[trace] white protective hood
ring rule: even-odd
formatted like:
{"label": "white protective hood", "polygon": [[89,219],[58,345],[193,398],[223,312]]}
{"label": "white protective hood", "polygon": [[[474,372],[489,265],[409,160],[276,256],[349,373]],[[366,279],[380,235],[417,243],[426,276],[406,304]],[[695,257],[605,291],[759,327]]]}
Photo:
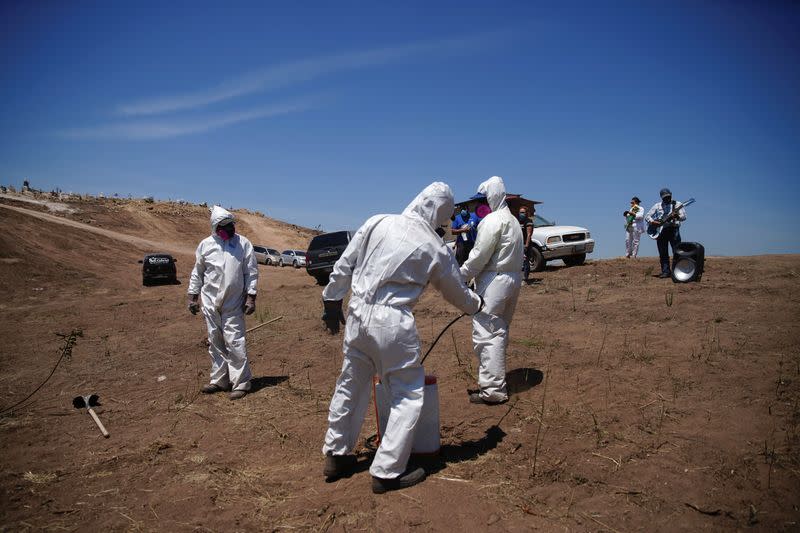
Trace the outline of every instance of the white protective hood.
{"label": "white protective hood", "polygon": [[216,231],[217,227],[221,222],[225,221],[229,221],[234,222],[235,218],[233,214],[227,210],[219,206],[215,205],[211,211],[210,221],[212,230],[212,234]]}
{"label": "white protective hood", "polygon": [[489,206],[493,212],[498,210],[506,206],[506,189],[502,178],[498,176],[493,176],[479,185],[478,190],[479,193],[486,195]]}
{"label": "white protective hood", "polygon": [[430,225],[433,230],[449,222],[454,210],[454,196],[450,187],[446,183],[440,182],[433,182],[420,192],[417,196],[406,208],[403,212],[403,215],[413,217],[420,218]]}

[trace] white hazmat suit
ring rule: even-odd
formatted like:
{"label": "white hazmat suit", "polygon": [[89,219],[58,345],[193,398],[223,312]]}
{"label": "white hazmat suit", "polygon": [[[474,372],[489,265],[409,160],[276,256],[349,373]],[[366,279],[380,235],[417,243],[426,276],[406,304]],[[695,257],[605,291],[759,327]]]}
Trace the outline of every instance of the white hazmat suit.
{"label": "white hazmat suit", "polygon": [[481,220],[474,247],[460,270],[464,280],[475,279],[476,292],[484,298],[484,308],[473,317],[473,342],[475,353],[479,360],[479,374],[480,398],[487,402],[501,402],[508,399],[506,383],[506,352],[510,325],[516,305],[522,281],[521,262],[524,255],[524,247],[518,221],[511,213],[506,203],[506,191],[502,178],[495,176],[479,185],[478,192],[486,195],[489,206],[493,211]]}
{"label": "white hazmat suit", "polygon": [[343,346],[344,362],[329,409],[329,425],[323,448],[324,454],[345,455],[354,448],[370,400],[372,377],[377,373],[391,398],[391,407],[386,429],[370,469],[374,477],[392,479],[404,474],[411,451],[415,428],[423,405],[424,370],[420,363],[420,345],[412,309],[429,281],[439,290],[447,301],[466,313],[473,314],[480,309],[481,299],[462,282],[455,258],[434,229],[448,222],[454,208],[453,194],[448,185],[436,181],[424,189],[400,215],[378,215],[371,218],[360,228],[335,266],[323,294],[325,301],[341,301],[351,289]]}
{"label": "white hazmat suit", "polygon": [[244,306],[246,295],[257,295],[258,267],[251,242],[245,237],[237,234],[225,241],[215,233],[219,224],[235,220],[233,214],[218,206],[214,206],[211,213],[212,235],[200,242],[196,251],[196,262],[191,275],[188,291],[189,295],[200,295],[202,311],[207,323],[209,348],[212,364],[210,383],[223,389],[242,390],[250,390],[251,371],[246,357]]}

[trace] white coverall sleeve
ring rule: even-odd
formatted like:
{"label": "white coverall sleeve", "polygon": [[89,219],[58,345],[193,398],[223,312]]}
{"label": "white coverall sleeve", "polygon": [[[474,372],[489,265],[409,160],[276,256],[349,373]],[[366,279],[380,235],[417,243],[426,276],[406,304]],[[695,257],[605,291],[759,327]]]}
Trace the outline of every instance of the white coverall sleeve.
{"label": "white coverall sleeve", "polygon": [[352,275],[360,254],[363,244],[364,236],[378,220],[373,218],[367,221],[356,233],[351,240],[341,256],[334,265],[333,270],[329,277],[329,282],[323,291],[323,300],[330,301],[336,301],[343,300],[351,286]]}
{"label": "white coverall sleeve", "polygon": [[639,221],[643,220],[644,216],[644,209],[640,207],[636,213],[635,214],[635,221]]}
{"label": "white coverall sleeve", "polygon": [[677,221],[678,219],[681,223],[682,222],[686,220],[686,213],[684,208],[682,206],[678,211]]}
{"label": "white coverall sleeve", "polygon": [[191,274],[188,290],[188,294],[193,295],[199,295],[202,288],[205,270],[206,268],[204,258],[202,252],[202,242],[197,248],[195,253],[196,261]]}
{"label": "white coverall sleeve", "polygon": [[255,256],[252,244],[248,242],[244,250],[244,255],[242,268],[244,272],[244,284],[247,295],[257,295],[257,285],[259,273],[257,260]]}
{"label": "white coverall sleeve", "polygon": [[481,221],[481,225],[477,234],[477,238],[468,258],[461,267],[460,270],[463,280],[469,280],[475,277],[482,272],[484,268],[494,253],[500,238],[500,233],[499,220],[487,217]]}
{"label": "white coverall sleeve", "polygon": [[480,297],[467,288],[461,277],[458,265],[452,253],[448,250],[444,250],[439,256],[433,270],[430,280],[434,287],[441,292],[446,301],[447,301],[465,313],[472,315],[479,311],[481,302]]}
{"label": "white coverall sleeve", "polygon": [[657,211],[660,204],[654,204],[647,213],[645,217],[645,219],[648,223],[652,223],[655,219],[653,218]]}

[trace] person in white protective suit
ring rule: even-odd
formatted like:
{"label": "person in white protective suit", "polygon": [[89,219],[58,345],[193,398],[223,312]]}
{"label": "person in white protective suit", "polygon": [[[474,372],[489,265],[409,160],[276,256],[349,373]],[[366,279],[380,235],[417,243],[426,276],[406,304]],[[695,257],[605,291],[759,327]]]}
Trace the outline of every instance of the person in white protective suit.
{"label": "person in white protective suit", "polygon": [[449,185],[435,181],[423,190],[400,215],[378,215],[371,218],[358,230],[334,268],[323,294],[325,313],[322,318],[333,334],[339,332],[339,323],[345,323],[342,311],[342,300],[351,288],[343,347],[343,364],[329,408],[329,425],[322,450],[326,457],[324,475],[330,481],[352,470],[357,460],[351,453],[356,443],[370,399],[373,374],[377,373],[391,398],[391,407],[386,429],[370,469],[373,493],[379,493],[409,487],[423,480],[426,472],[421,468],[407,470],[415,429],[423,403],[424,387],[424,370],[420,363],[420,345],[412,309],[429,281],[441,292],[445,299],[465,313],[474,314],[482,307],[481,298],[467,288],[461,279],[455,257],[434,230],[449,222],[454,206],[453,195]]}
{"label": "person in white protective suit", "polygon": [[471,403],[498,404],[508,400],[506,381],[506,350],[508,342],[510,325],[516,305],[522,281],[520,265],[524,254],[524,248],[518,220],[514,217],[507,206],[505,185],[501,177],[495,176],[479,185],[478,192],[485,195],[492,212],[482,219],[474,246],[460,270],[464,280],[475,279],[475,289],[485,302],[483,309],[473,316],[473,342],[475,353],[479,360],[479,392],[470,393]]}
{"label": "person in white protective suit", "polygon": [[191,275],[188,291],[190,312],[195,315],[201,307],[207,323],[209,348],[212,365],[209,384],[201,389],[203,393],[209,394],[230,390],[230,400],[243,398],[250,389],[251,372],[247,359],[245,340],[245,323],[244,314],[252,314],[255,309],[258,275],[258,266],[251,243],[246,237],[236,234],[234,214],[218,206],[214,206],[211,212],[212,235],[201,241],[196,251],[196,262]]}

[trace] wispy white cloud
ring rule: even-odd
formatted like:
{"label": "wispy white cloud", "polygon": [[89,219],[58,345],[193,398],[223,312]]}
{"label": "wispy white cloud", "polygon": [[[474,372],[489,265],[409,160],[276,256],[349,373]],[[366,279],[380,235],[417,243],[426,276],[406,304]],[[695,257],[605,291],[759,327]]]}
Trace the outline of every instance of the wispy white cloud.
{"label": "wispy white cloud", "polygon": [[170,138],[206,132],[246,121],[289,114],[306,110],[313,106],[315,101],[309,100],[299,101],[269,106],[265,106],[236,112],[223,113],[190,119],[135,120],[94,126],[67,129],[57,132],[59,136],[71,139],[99,139],[152,140]]}
{"label": "wispy white cloud", "polygon": [[193,92],[137,101],[121,105],[118,110],[123,116],[145,116],[194,109],[255,93],[271,90],[304,82],[333,73],[379,66],[421,55],[462,53],[483,46],[498,34],[486,33],[475,36],[445,40],[416,42],[400,46],[344,53],[302,60],[253,71],[226,81],[216,86]]}

